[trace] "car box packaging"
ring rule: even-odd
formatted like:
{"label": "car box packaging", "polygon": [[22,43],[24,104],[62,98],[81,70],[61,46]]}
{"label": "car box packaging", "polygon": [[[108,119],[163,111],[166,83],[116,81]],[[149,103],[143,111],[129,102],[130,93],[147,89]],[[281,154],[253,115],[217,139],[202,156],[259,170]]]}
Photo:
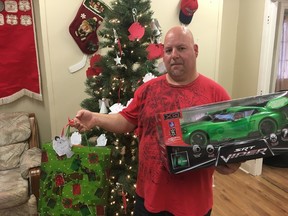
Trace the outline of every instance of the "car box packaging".
{"label": "car box packaging", "polygon": [[170,172],[175,174],[198,168],[221,165],[229,163],[241,162],[253,159],[268,157],[288,152],[288,92],[284,91],[265,95],[237,99],[178,110],[170,111],[156,114],[158,135],[163,163]]}

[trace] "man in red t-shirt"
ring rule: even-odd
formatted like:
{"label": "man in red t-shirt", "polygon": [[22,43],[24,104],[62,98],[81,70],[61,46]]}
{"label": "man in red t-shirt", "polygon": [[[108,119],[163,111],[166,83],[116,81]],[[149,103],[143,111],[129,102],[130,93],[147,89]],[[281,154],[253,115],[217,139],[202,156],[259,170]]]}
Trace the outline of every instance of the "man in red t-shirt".
{"label": "man in red t-shirt", "polygon": [[164,45],[164,56],[163,58],[167,73],[164,74],[141,85],[136,91],[133,99],[127,108],[116,114],[105,114],[95,113],[85,110],[78,111],[74,120],[76,128],[81,132],[85,131],[97,126],[109,131],[117,133],[123,133],[132,131],[137,128],[137,134],[139,138],[139,162],[136,193],[137,194],[134,212],[135,216],[159,215],[168,216],[210,216],[213,204],[212,179],[214,169],[223,174],[229,174],[234,172],[239,168],[240,163],[222,166],[205,168],[178,174],[170,174],[164,167],[161,161],[156,125],[155,113],[185,108],[200,105],[222,101],[231,99],[224,88],[212,80],[197,72],[196,65],[196,59],[198,55],[198,46],[194,42],[193,36],[189,29],[183,26],[177,26],[170,29],[165,36]]}

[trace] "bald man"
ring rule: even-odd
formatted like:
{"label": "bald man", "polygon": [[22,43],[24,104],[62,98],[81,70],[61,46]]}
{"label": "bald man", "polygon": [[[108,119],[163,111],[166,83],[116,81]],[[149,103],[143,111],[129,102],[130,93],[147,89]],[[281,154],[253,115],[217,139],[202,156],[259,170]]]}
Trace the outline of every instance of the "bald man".
{"label": "bald man", "polygon": [[229,174],[234,172],[239,168],[240,164],[230,164],[226,166],[212,167],[204,168],[178,174],[170,174],[161,161],[155,114],[157,113],[228,100],[231,98],[223,87],[222,87],[214,81],[206,77],[197,71],[196,62],[198,54],[198,45],[194,43],[193,35],[189,29],[183,26],[175,26],[168,31],[165,37],[164,44],[164,55],[163,59],[166,69],[166,73],[141,85],[136,91],[133,100],[128,107],[116,114],[103,114],[82,110],[78,111],[74,120],[74,127],[83,132],[97,126],[109,131],[116,133],[124,133],[134,131],[137,127],[137,132],[139,139],[139,160],[136,193],[136,202],[134,212],[134,216],[147,216],[151,215],[166,216],[210,216],[213,204],[212,181],[212,177],[215,169],[222,174]]}

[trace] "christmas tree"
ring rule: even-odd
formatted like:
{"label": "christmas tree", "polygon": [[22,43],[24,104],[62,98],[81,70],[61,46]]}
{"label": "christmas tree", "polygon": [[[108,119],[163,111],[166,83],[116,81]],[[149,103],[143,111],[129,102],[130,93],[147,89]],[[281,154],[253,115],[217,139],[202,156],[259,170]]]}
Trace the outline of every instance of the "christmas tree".
{"label": "christmas tree", "polygon": [[[150,79],[159,75],[156,67],[157,59],[163,54],[162,44],[158,41],[161,34],[160,27],[155,19],[152,19],[151,0],[117,0],[111,2],[111,10],[105,12],[105,17],[102,28],[98,33],[100,38],[99,48],[106,51],[104,55],[95,54],[91,59],[91,66],[87,71],[86,92],[90,97],[81,102],[81,106],[91,111],[105,113],[118,112],[126,106],[133,97],[135,91],[146,79]],[[133,210],[135,202],[135,193],[138,161],[137,157],[138,149],[138,140],[136,134],[133,132],[125,134],[117,134],[105,131],[100,128],[96,128],[87,134],[90,141],[96,138],[103,137],[107,139],[107,146],[112,148],[112,164],[110,172],[110,185],[111,191],[107,208],[107,215],[133,215]]]}

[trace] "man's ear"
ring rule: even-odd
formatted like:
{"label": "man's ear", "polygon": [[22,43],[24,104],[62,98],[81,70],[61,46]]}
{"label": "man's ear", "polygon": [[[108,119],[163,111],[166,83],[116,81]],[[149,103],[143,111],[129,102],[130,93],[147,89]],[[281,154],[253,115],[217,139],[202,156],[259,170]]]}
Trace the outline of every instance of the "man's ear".
{"label": "man's ear", "polygon": [[198,57],[198,45],[196,44],[194,44],[194,48],[195,56]]}

